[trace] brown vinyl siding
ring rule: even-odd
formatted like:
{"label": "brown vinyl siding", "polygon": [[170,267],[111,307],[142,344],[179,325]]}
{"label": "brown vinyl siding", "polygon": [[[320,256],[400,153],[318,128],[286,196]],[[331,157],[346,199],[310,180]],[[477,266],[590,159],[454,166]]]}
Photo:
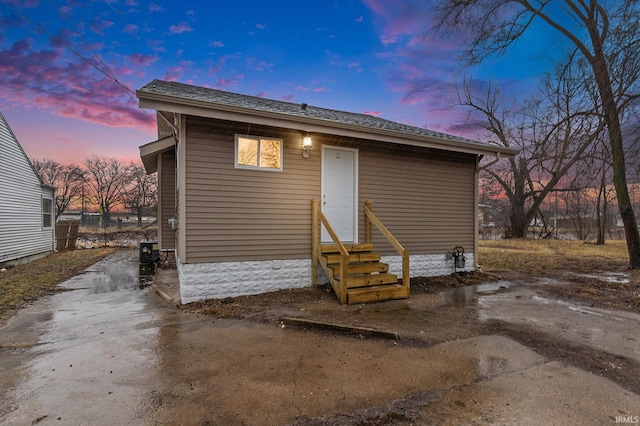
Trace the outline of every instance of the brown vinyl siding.
{"label": "brown vinyl siding", "polygon": [[[430,254],[450,252],[454,246],[461,245],[470,253],[474,248],[474,187],[475,155],[450,153],[424,148],[380,143],[312,133],[313,143],[310,158],[302,158],[302,133],[269,127],[189,117],[186,144],[186,213],[185,219],[187,248],[186,257],[188,263],[251,260],[292,259],[308,259],[311,255],[311,237],[310,200],[320,198],[322,145],[335,145],[358,149],[359,238],[364,241],[363,205],[365,200],[373,200],[373,211],[412,254]],[[234,168],[234,133],[280,138],[284,143],[283,172],[239,169]],[[374,230],[374,241],[377,250],[392,255],[396,252]]]}
{"label": "brown vinyl siding", "polygon": [[306,258],[310,257],[310,199],[320,195],[320,160],[304,160],[301,154],[302,135],[298,132],[283,132],[272,129],[253,129],[250,134],[284,139],[283,171],[275,171],[236,169],[234,165],[234,129],[223,132],[205,125],[199,119],[196,125],[190,126],[187,133],[186,208],[187,258],[189,262],[204,262]]}
{"label": "brown vinyl siding", "polygon": [[159,241],[161,249],[175,249],[175,232],[168,223],[168,219],[176,216],[176,182],[175,178],[176,164],[175,150],[172,150],[159,154],[159,159],[160,171],[159,175],[162,179],[160,183],[158,215],[159,227]]}
{"label": "brown vinyl siding", "polygon": [[[373,211],[411,254],[431,254],[449,252],[456,246],[460,245],[470,252],[474,250],[474,186],[475,156],[451,158],[434,158],[427,150],[415,149],[409,150],[398,147],[397,152],[393,154],[368,150],[360,152],[359,176],[360,186],[360,217],[363,217],[363,205],[366,200],[373,200]],[[385,254],[395,254],[394,250],[378,232],[374,230],[374,246]],[[364,219],[359,222],[360,235],[364,236]]]}

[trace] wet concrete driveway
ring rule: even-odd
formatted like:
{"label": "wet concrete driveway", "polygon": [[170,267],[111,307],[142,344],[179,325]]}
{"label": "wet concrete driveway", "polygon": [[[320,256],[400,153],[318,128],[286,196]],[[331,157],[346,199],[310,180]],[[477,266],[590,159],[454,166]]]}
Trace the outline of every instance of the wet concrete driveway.
{"label": "wet concrete driveway", "polygon": [[[640,397],[633,380],[625,381],[625,374],[637,374],[640,363],[640,316],[581,307],[542,298],[528,287],[517,283],[492,284],[435,295],[415,295],[410,300],[355,307],[308,304],[292,307],[282,315],[384,329],[398,333],[401,339],[364,338],[357,334],[308,330],[276,324],[241,320],[220,320],[207,316],[180,312],[157,296],[152,288],[139,286],[135,252],[123,251],[95,265],[86,272],[62,285],[75,291],[59,293],[22,310],[0,324],[0,423],[9,425],[54,424],[74,425],[151,424],[243,425],[320,424],[619,424],[640,417]],[[519,336],[555,336],[573,349],[605,356],[615,374],[609,375],[550,355]]]}

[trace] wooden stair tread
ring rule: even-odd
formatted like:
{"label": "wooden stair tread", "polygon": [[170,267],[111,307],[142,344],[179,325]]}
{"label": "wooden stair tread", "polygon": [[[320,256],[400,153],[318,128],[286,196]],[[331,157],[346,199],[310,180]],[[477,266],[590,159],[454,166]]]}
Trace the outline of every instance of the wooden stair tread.
{"label": "wooden stair tread", "polygon": [[[349,253],[356,252],[369,252],[373,251],[373,244],[343,244]],[[340,253],[336,245],[321,245],[321,254],[332,253]]]}
{"label": "wooden stair tread", "polygon": [[[373,252],[373,244],[343,244],[349,253],[349,263],[347,267],[346,300],[342,302],[350,304],[369,303],[397,299],[404,299],[409,297],[409,289],[400,284],[396,274],[389,273],[389,267],[388,263],[380,262],[381,254]],[[319,261],[334,289],[340,289],[340,264],[342,257],[335,245],[321,245],[321,255]]]}

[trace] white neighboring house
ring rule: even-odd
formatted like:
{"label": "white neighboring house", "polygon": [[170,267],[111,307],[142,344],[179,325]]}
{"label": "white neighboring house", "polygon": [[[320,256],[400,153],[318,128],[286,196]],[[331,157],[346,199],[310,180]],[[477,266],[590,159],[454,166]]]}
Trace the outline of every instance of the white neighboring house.
{"label": "white neighboring house", "polygon": [[55,250],[55,209],[54,188],[43,183],[2,114],[0,112],[0,266],[7,266],[26,263],[46,256]]}

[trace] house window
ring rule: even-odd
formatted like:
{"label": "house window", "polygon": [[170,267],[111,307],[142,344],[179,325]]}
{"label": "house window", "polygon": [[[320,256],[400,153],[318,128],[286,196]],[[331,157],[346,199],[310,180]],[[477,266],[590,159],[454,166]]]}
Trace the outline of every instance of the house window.
{"label": "house window", "polygon": [[53,211],[53,202],[51,199],[43,198],[42,201],[42,206],[43,228],[52,228]]}
{"label": "house window", "polygon": [[235,140],[235,166],[238,168],[245,168],[267,170],[282,171],[283,141],[279,139],[242,135],[236,135]]}

